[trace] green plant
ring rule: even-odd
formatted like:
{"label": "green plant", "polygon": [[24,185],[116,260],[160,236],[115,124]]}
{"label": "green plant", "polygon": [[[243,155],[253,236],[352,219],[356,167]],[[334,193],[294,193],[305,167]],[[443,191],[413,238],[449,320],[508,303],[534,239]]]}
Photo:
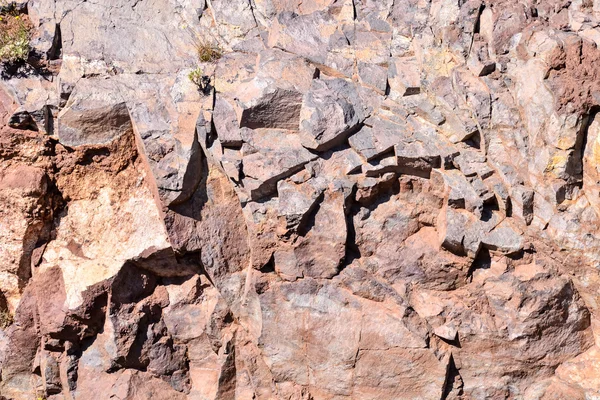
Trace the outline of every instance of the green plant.
{"label": "green plant", "polygon": [[1,311],[0,312],[0,328],[3,329],[7,328],[9,326],[13,323],[13,317],[8,310],[3,310]]}
{"label": "green plant", "polygon": [[210,90],[210,84],[211,80],[209,76],[203,74],[203,70],[199,66],[188,74],[188,77],[192,83],[194,83],[206,96]]}
{"label": "green plant", "polygon": [[199,67],[197,67],[197,68],[191,71],[188,75],[188,77],[192,83],[196,84],[197,86],[201,88],[203,83],[203,70]]}
{"label": "green plant", "polygon": [[25,14],[21,15],[12,9],[2,8],[0,15],[0,62],[11,63],[26,60],[29,54],[29,45],[31,26]]}

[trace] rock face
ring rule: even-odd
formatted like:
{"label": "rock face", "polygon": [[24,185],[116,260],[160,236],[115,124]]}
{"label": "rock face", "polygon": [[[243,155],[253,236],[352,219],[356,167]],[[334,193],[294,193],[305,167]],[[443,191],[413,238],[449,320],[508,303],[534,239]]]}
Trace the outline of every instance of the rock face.
{"label": "rock face", "polygon": [[331,400],[600,399],[600,49],[600,3],[596,1],[430,0],[198,0],[82,1],[19,0],[0,7],[0,13],[15,13],[32,25],[29,59],[0,65],[0,399]]}

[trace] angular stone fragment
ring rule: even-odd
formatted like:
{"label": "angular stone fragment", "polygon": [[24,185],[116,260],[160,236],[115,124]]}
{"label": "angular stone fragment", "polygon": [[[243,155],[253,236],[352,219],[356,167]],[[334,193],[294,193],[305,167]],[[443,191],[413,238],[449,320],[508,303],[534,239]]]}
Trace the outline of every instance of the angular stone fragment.
{"label": "angular stone fragment", "polygon": [[346,253],[347,229],[345,211],[345,195],[343,191],[326,192],[314,215],[314,225],[306,227],[308,231],[304,237],[300,238],[294,250],[298,268],[303,271],[304,276],[309,276],[315,278],[330,278],[337,274]]}
{"label": "angular stone fragment", "polygon": [[343,142],[346,138],[365,118],[363,107],[358,93],[354,85],[342,79],[326,80],[319,79],[314,81],[309,91],[304,97],[300,118],[300,133],[303,146],[319,151],[324,151]]}
{"label": "angular stone fragment", "polygon": [[432,169],[441,167],[442,156],[445,152],[436,146],[424,137],[422,142],[418,139],[412,142],[398,144],[394,146],[394,152],[398,168],[398,172],[406,174],[428,177]]}
{"label": "angular stone fragment", "polygon": [[506,255],[514,254],[522,250],[524,245],[524,239],[521,233],[511,226],[509,222],[504,221],[485,236],[482,239],[482,244],[492,250],[498,251]]}
{"label": "angular stone fragment", "polygon": [[521,185],[513,187],[510,197],[513,215],[520,217],[528,226],[533,221],[534,213],[534,209],[535,191],[527,188]]}
{"label": "angular stone fragment", "polygon": [[438,218],[438,234],[439,232],[442,247],[457,255],[467,255],[472,258],[476,256],[481,246],[481,242],[484,235],[486,233],[482,225],[476,217],[472,214],[463,210],[459,210],[449,207],[445,211],[444,209]]}
{"label": "angular stone fragment", "polygon": [[255,200],[269,195],[275,192],[277,181],[292,175],[299,170],[307,163],[317,157],[301,146],[301,141],[297,134],[289,131],[260,129],[254,130],[242,149],[243,159],[244,186],[251,198]]}
{"label": "angular stone fragment", "polygon": [[228,100],[217,94],[215,101],[212,118],[219,140],[223,146],[240,147],[243,142],[242,134],[234,107],[230,104]]}
{"label": "angular stone fragment", "polygon": [[495,71],[496,67],[496,63],[490,59],[487,45],[483,41],[479,40],[474,40],[472,45],[470,57],[467,61],[467,66],[475,76],[484,76],[489,74]]}
{"label": "angular stone fragment", "polygon": [[453,341],[457,339],[457,329],[454,323],[448,323],[443,325],[439,326],[434,329],[434,333],[439,337],[449,341]]}
{"label": "angular stone fragment", "polygon": [[388,82],[390,89],[389,96],[393,99],[397,99],[406,96],[414,95],[420,93],[421,85],[420,69],[418,61],[415,57],[395,58],[388,70]]}
{"label": "angular stone fragment", "polygon": [[279,200],[278,207],[278,214],[286,219],[286,228],[296,228],[304,223],[306,219],[311,212],[318,204],[318,199],[326,188],[311,180],[300,185],[281,180],[277,185],[277,191]]}
{"label": "angular stone fragment", "polygon": [[[3,79],[0,89],[0,94],[3,98],[3,108],[7,107],[10,115],[4,123],[15,129],[36,131],[51,135],[55,133],[56,116],[60,100],[54,83],[39,76],[15,77],[11,79]],[[14,101],[14,107],[9,106]]]}
{"label": "angular stone fragment", "polygon": [[349,142],[353,149],[366,159],[367,161],[375,158],[390,150],[408,134],[406,124],[401,124],[375,117],[370,117],[365,122],[365,124],[360,131],[354,134],[349,138]]}
{"label": "angular stone fragment", "polygon": [[58,132],[59,140],[65,145],[72,147],[86,145],[99,145],[106,144],[124,134],[131,134],[133,130],[131,119],[126,103],[116,91],[97,92],[92,96],[85,92],[80,95],[76,90],[72,95],[67,106],[58,116]]}
{"label": "angular stone fragment", "polygon": [[484,154],[475,150],[465,150],[461,151],[460,155],[456,156],[453,161],[454,165],[467,177],[475,175],[479,175],[484,180],[487,176],[488,172],[490,169],[486,164],[486,158]]}
{"label": "angular stone fragment", "polygon": [[255,97],[250,100],[243,102],[240,119],[240,127],[245,127],[253,129],[264,128],[297,130],[299,127],[301,104],[302,97],[301,93],[290,90],[277,88],[273,88],[262,93],[260,97]]}
{"label": "angular stone fragment", "polygon": [[372,63],[367,63],[360,61],[358,63],[358,73],[364,85],[368,87],[372,88],[382,94],[385,93],[387,87],[388,81],[387,77],[388,69],[386,64],[381,65]]}
{"label": "angular stone fragment", "polygon": [[453,208],[462,208],[472,213],[477,217],[481,217],[483,209],[483,201],[470,183],[463,174],[456,170],[443,171],[435,170],[433,173],[432,179],[438,187],[446,192],[448,205]]}
{"label": "angular stone fragment", "polygon": [[442,112],[431,100],[424,96],[420,96],[415,99],[414,107],[417,114],[418,115],[434,125],[442,125],[446,120],[446,116]]}

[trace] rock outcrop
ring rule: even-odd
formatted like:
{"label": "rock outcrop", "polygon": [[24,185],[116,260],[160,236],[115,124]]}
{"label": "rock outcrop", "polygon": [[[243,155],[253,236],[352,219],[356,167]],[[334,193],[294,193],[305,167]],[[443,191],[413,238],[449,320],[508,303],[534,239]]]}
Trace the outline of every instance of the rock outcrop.
{"label": "rock outcrop", "polygon": [[470,0],[135,0],[81,1],[19,0],[0,4],[0,14],[26,21],[30,31],[28,59],[0,64],[0,400],[175,399],[205,400],[600,399],[600,49],[600,1]]}

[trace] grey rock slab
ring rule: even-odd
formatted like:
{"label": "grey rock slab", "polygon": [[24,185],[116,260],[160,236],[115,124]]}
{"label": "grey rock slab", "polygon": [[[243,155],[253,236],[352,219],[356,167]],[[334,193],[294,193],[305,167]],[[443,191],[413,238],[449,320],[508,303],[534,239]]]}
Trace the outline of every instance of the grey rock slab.
{"label": "grey rock slab", "polygon": [[261,93],[260,97],[256,97],[249,101],[243,103],[240,119],[240,127],[245,127],[253,129],[262,128],[283,129],[298,130],[300,119],[300,113],[302,101],[302,94],[296,91],[278,88],[270,88]]}
{"label": "grey rock slab", "polygon": [[277,185],[278,203],[278,214],[285,218],[287,228],[296,228],[302,224],[309,214],[317,205],[317,201],[325,189],[323,184],[319,185],[314,179],[310,179],[302,184],[296,184],[286,181],[279,181]]}
{"label": "grey rock slab", "polygon": [[118,84],[96,85],[84,85],[79,86],[72,94],[66,106],[58,116],[58,133],[59,141],[65,145],[70,146],[95,145],[106,144],[118,137],[133,130],[131,119],[125,100],[120,92]]}
{"label": "grey rock slab", "polygon": [[13,78],[0,81],[0,90],[4,91],[17,106],[10,117],[8,124],[11,128],[34,130],[52,135],[55,133],[54,128],[55,120],[60,101],[58,94],[56,90],[55,83],[45,79],[41,76],[32,75],[24,78]]}
{"label": "grey rock slab", "polygon": [[212,118],[219,140],[223,146],[239,147],[243,144],[242,135],[234,106],[225,98],[217,93],[215,101]]}
{"label": "grey rock slab", "polygon": [[488,170],[489,168],[486,164],[486,159],[485,154],[477,150],[465,149],[466,150],[461,150],[459,155],[454,158],[453,163],[465,176],[473,176],[479,174],[485,175],[486,166]]}
{"label": "grey rock slab", "polygon": [[[113,0],[101,3],[79,2],[62,2],[56,6],[56,10],[44,10],[44,17],[63,16],[55,21],[60,22],[63,46],[63,63],[60,75],[73,83],[78,76],[96,73],[107,74],[111,72],[128,73],[144,72],[151,73],[175,72],[193,65],[197,58],[194,40],[195,33],[190,34],[190,30],[181,27],[195,26],[198,18],[197,7],[183,7],[175,0],[158,0],[139,2],[134,6]],[[198,8],[205,6],[203,1],[194,1]]]}
{"label": "grey rock slab", "polygon": [[276,190],[277,181],[292,175],[298,171],[307,163],[317,157],[301,146],[301,141],[297,134],[291,131],[268,129],[253,130],[249,143],[242,148],[243,160],[244,187],[249,193],[253,200],[273,194]]}
{"label": "grey rock slab", "polygon": [[500,253],[509,255],[517,253],[522,250],[525,242],[521,232],[514,227],[506,220],[503,222],[482,238],[482,244],[491,250],[500,252]]}
{"label": "grey rock slab", "polygon": [[298,267],[303,271],[303,275],[315,278],[331,278],[338,273],[346,252],[347,231],[345,209],[345,202],[347,194],[342,190],[326,191],[324,197],[314,215],[314,224],[303,229],[308,230],[305,236],[300,238],[294,250]]}
{"label": "grey rock slab", "polygon": [[391,60],[388,72],[388,82],[390,89],[389,97],[397,101],[401,97],[419,94],[421,89],[421,79],[420,75],[421,71],[418,61],[415,57],[407,57],[405,58],[396,58]]}
{"label": "grey rock slab", "polygon": [[395,145],[405,140],[409,133],[406,123],[398,123],[378,117],[370,117],[365,120],[365,125],[356,133],[349,137],[349,142],[353,149],[368,161],[376,158],[387,152],[391,151]]}
{"label": "grey rock slab", "polygon": [[435,170],[432,174],[432,183],[440,188],[444,187],[444,191],[447,195],[447,201],[449,206],[455,208],[460,208],[465,209],[480,218],[483,208],[483,202],[479,195],[464,175],[459,170],[446,170],[448,171]]}
{"label": "grey rock slab", "polygon": [[350,133],[364,120],[365,116],[360,96],[354,84],[343,79],[319,79],[313,81],[310,89],[304,96],[300,113],[300,134],[304,146],[318,151],[325,151],[343,142]]}
{"label": "grey rock slab", "polygon": [[466,255],[474,259],[481,246],[481,242],[483,237],[487,232],[481,222],[472,214],[464,210],[459,210],[448,207],[443,209],[438,218],[438,230],[440,237],[442,247],[455,254],[460,255]]}

